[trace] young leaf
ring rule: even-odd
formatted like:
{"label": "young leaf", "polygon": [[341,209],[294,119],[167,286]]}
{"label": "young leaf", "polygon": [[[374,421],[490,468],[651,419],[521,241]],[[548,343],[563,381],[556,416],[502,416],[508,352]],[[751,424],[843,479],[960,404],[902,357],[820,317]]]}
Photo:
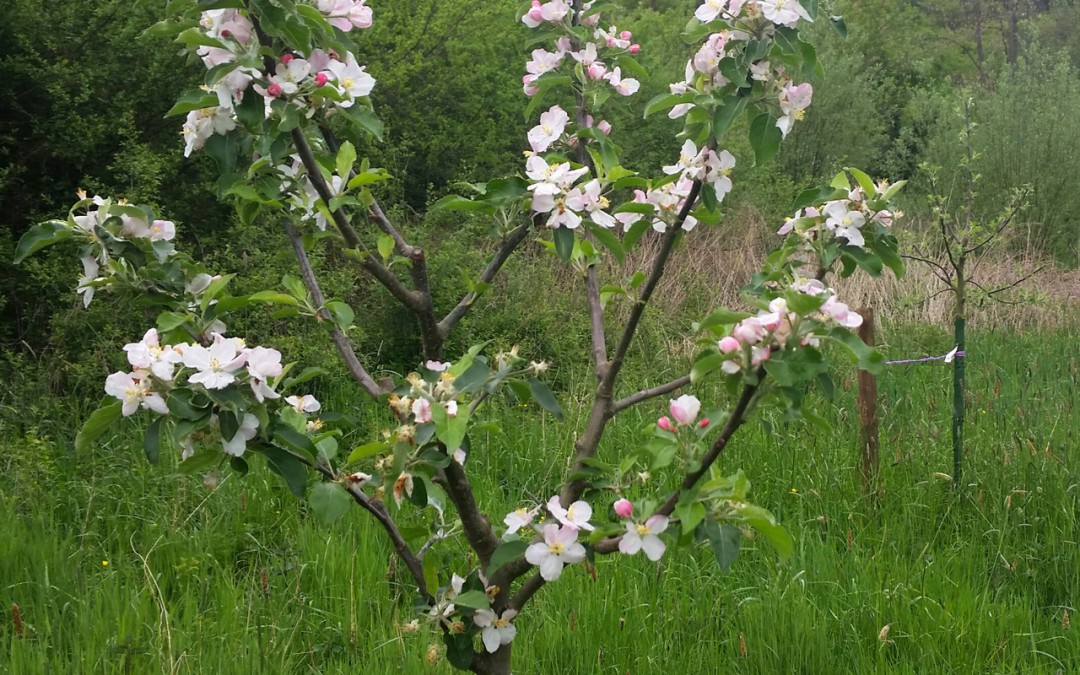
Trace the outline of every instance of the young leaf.
{"label": "young leaf", "polygon": [[348,509],[352,500],[350,496],[342,486],[336,483],[326,482],[321,482],[313,488],[309,497],[309,503],[316,516],[325,524],[331,524],[340,518]]}
{"label": "young leaf", "polygon": [[104,431],[122,416],[122,403],[110,397],[89,417],[77,435],[75,441],[75,450],[80,453],[89,449],[90,444],[104,433]]}
{"label": "young leaf", "polygon": [[352,170],[354,164],[357,158],[356,150],[351,142],[347,141],[340,146],[335,161],[335,168],[338,176],[343,178],[348,178]]}
{"label": "young leaf", "polygon": [[487,570],[488,579],[502,567],[513,560],[518,558],[523,555],[528,545],[525,541],[516,540],[504,543],[498,547],[491,556]]}
{"label": "young leaf", "polygon": [[741,542],[741,532],[737,527],[730,525],[721,525],[713,521],[708,521],[702,524],[703,533],[708,540],[715,557],[721,569],[726,572],[737,558]]}
{"label": "young leaf", "polygon": [[28,256],[41,249],[69,238],[73,234],[65,221],[51,220],[34,226],[22,236],[17,246],[13,263],[19,264]]}
{"label": "young leaf", "polygon": [[767,113],[761,113],[751,122],[750,137],[750,142],[755,154],[755,165],[763,165],[773,158],[778,151],[783,137],[781,132],[772,116]]}
{"label": "young leaf", "polygon": [[569,262],[573,251],[575,239],[574,230],[564,227],[559,227],[554,230],[553,237],[558,258],[564,262]]}
{"label": "young leaf", "polygon": [[537,403],[550,412],[554,414],[557,420],[562,421],[563,417],[561,408],[553,394],[546,384],[536,379],[529,379],[528,383],[533,396]]}

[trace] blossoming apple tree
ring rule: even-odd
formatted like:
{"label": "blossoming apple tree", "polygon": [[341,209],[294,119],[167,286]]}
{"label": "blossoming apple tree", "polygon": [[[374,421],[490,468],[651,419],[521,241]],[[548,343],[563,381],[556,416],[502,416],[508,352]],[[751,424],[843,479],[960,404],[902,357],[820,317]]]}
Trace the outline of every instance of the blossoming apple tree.
{"label": "blossoming apple tree", "polygon": [[[178,448],[184,466],[205,469],[225,461],[243,475],[256,455],[323,519],[334,520],[355,502],[384,529],[417,594],[418,619],[441,633],[451,665],[478,673],[508,673],[520,614],[538,590],[605,554],[662,559],[669,546],[708,542],[722,565],[730,564],[744,529],[754,528],[786,556],[792,539],[768,511],[749,502],[747,476],[720,474],[715,461],[754,410],[768,405],[814,421],[802,402],[809,386],[831,391],[824,347],[831,342],[863,368],[876,369],[881,359],[850,332],[862,322],[825,282],[831,269],[901,272],[889,201],[900,186],[876,183],[857,169],[842,171],[830,185],[799,194],[796,213],[779,228],[779,244],[745,289],[748,311],[717,310],[696,324],[701,348],[689,374],[637,392],[622,391],[619,381],[633,338],[677,244],[693,245],[694,228],[717,223],[736,159],[723,145],[726,133],[745,117],[756,163],[767,162],[810,104],[814,90],[804,80],[818,69],[814,47],[800,37],[801,25],[828,18],[812,0],[705,0],[685,32],[692,50],[683,79],[643,106],[645,115],[662,113],[685,122],[661,175],[647,178],[623,166],[617,130],[601,118],[608,101],[636,96],[643,71],[633,58],[641,47],[608,20],[609,2],[533,1],[520,16],[534,46],[522,77],[530,117],[539,112],[521,175],[495,179],[438,205],[492,217],[503,238],[472,289],[451,307],[435,307],[429,287],[427,257],[386,214],[372,190],[389,175],[357,155],[355,142],[383,130],[369,99],[377,81],[356,58],[356,43],[375,18],[364,0],[172,0],[169,18],[151,32],[172,35],[205,70],[205,86],[182,95],[171,113],[184,116],[185,153],[206,152],[218,160],[222,197],[235,200],[241,220],[283,228],[297,260],[298,276],[284,278],[282,287],[239,296],[228,292],[232,274],[214,274],[174,246],[176,226],[147,207],[83,193],[65,219],[42,222],[20,240],[18,259],[60,241],[76,243],[84,270],[77,287],[86,305],[104,293],[133,295],[157,311],[156,324],[124,348],[131,369],[105,378],[106,400],[84,426],[75,443],[86,448],[112,424],[137,415],[149,419],[143,447],[154,463],[162,446]],[[470,432],[483,426],[486,407],[503,395],[562,413],[542,378],[547,365],[513,351],[446,355],[446,339],[517,248],[537,239],[580,276],[596,386],[583,428],[576,435],[568,474],[544,504],[523,500],[511,514],[487,514],[467,468],[484,460],[484,450]],[[280,315],[319,321],[359,387],[394,414],[398,426],[345,453],[338,444],[352,417],[323,407],[302,388],[307,376],[270,346],[254,346],[229,331],[230,315],[267,304]],[[356,316],[346,303],[325,296],[307,255],[313,248],[338,246],[417,318],[424,363],[394,388],[378,385],[349,340]],[[624,410],[675,394],[637,451],[603,447],[604,430]],[[658,254],[629,280],[602,279],[602,261],[609,256],[622,260],[644,236],[658,239]],[[705,405],[685,389],[707,378],[721,379],[730,398]],[[430,551],[461,536],[474,555],[449,567]],[[611,337],[604,312],[616,300],[630,305],[626,323]],[[418,537],[398,525],[401,515],[426,518],[428,531]]]}

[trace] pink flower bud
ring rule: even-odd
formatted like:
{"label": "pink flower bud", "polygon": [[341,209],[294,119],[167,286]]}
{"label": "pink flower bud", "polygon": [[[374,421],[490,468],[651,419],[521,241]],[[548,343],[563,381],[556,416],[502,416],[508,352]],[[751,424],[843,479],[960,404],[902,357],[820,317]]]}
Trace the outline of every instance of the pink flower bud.
{"label": "pink flower bud", "polygon": [[610,135],[612,130],[611,124],[605,120],[602,120],[595,126],[606,135]]}
{"label": "pink flower bud", "polygon": [[315,76],[314,80],[317,87],[325,86],[328,80],[328,77],[325,72],[320,72]]}
{"label": "pink flower bud", "polygon": [[620,35],[621,39],[628,40],[632,37],[632,33],[629,31],[622,31]]}
{"label": "pink flower bud", "polygon": [[614,503],[613,507],[617,516],[624,519],[632,517],[633,511],[633,506],[631,502],[625,498],[621,498]]}
{"label": "pink flower bud", "polygon": [[708,427],[711,421],[707,418],[703,418],[699,424],[700,429],[704,429]]}
{"label": "pink flower bud", "polygon": [[699,412],[701,407],[700,402],[695,396],[689,395],[683,395],[678,398],[670,401],[669,410],[672,417],[680,424],[689,424],[693,423]]}
{"label": "pink flower bud", "polygon": [[738,339],[732,336],[726,336],[720,340],[718,344],[721,352],[725,354],[731,353],[740,349],[741,349],[741,344]]}
{"label": "pink flower bud", "polygon": [[528,13],[529,17],[533,20],[538,22],[543,21],[543,15],[542,11],[541,4],[538,0],[533,0],[531,7]]}
{"label": "pink flower bud", "polygon": [[635,54],[639,53],[640,49],[640,45],[636,43],[630,45],[629,50],[631,54]]}
{"label": "pink flower bud", "polygon": [[606,73],[605,65],[595,62],[590,64],[587,70],[588,77],[593,80],[599,80],[603,78]]}
{"label": "pink flower bud", "polygon": [[286,65],[292,61],[295,57],[290,53],[286,53],[281,56],[280,61],[281,63]]}
{"label": "pink flower bud", "polygon": [[670,432],[674,432],[674,426],[671,421],[667,416],[662,416],[657,422],[657,426],[661,429]]}
{"label": "pink flower bud", "polygon": [[267,95],[274,98],[281,96],[283,92],[282,87],[276,83],[272,83],[267,89]]}

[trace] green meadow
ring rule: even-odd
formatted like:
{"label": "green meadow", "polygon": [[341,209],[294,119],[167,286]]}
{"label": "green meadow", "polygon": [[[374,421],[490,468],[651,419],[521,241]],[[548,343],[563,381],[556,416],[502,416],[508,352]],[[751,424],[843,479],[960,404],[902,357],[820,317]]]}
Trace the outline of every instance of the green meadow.
{"label": "green meadow", "polygon": [[[1071,673],[1080,669],[1080,627],[1074,625],[1080,600],[1080,463],[1075,447],[1080,434],[1080,346],[1070,330],[1040,332],[973,332],[968,346],[969,408],[964,484],[951,485],[950,369],[940,363],[890,367],[880,378],[882,465],[875,495],[863,496],[858,483],[854,371],[840,368],[835,402],[822,408],[833,430],[755,420],[740,431],[720,463],[727,473],[742,467],[752,480],[751,499],[774,512],[796,538],[795,554],[783,562],[766,543],[747,540],[733,567],[722,573],[708,548],[672,548],[659,564],[637,558],[599,557],[594,576],[578,565],[539,593],[514,646],[517,673]],[[424,657],[439,635],[401,630],[412,617],[413,594],[375,523],[358,509],[331,526],[322,525],[261,465],[243,479],[226,468],[208,478],[180,473],[174,448],[154,467],[145,462],[135,421],[82,456],[72,455],[73,435],[89,410],[60,399],[31,404],[8,397],[1,401],[6,420],[0,450],[0,673],[445,673],[448,665],[429,666]],[[484,509],[498,521],[524,497],[544,500],[565,470],[565,452],[585,413],[590,375],[565,368],[556,372],[566,423],[535,410],[494,402],[491,413],[506,432],[475,439],[470,465]],[[887,327],[880,339],[892,359],[943,353],[948,337],[932,328]],[[664,409],[659,401],[630,412],[606,437],[599,457],[609,459],[644,442],[641,429]],[[329,409],[355,409],[374,430],[384,417],[347,384],[323,378],[314,390]],[[465,568],[467,547],[451,543],[450,557]],[[721,393],[698,389],[706,405],[723,402]]]}

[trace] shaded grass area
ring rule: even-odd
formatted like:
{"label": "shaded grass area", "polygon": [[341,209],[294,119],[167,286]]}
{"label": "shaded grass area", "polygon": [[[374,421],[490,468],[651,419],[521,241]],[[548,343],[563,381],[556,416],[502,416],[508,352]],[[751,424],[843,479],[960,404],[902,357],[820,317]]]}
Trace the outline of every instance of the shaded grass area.
{"label": "shaded grass area", "polygon": [[[941,475],[951,467],[949,370],[941,364],[893,367],[879,380],[882,403],[882,466],[877,499],[865,498],[857,490],[854,373],[841,368],[830,434],[801,425],[746,426],[721,462],[725,471],[747,470],[755,502],[773,510],[796,537],[796,555],[782,563],[764,542],[744,541],[744,553],[727,573],[720,572],[707,549],[673,549],[659,565],[638,558],[601,558],[593,580],[580,565],[543,590],[522,618],[514,652],[517,673],[597,673],[1072,672],[1080,667],[1080,628],[1066,625],[1080,603],[1080,460],[1075,447],[1080,434],[1080,347],[1069,333],[1028,335],[976,333],[969,344],[970,396],[965,484],[958,491]],[[402,635],[399,626],[413,617],[408,580],[396,570],[380,531],[358,509],[330,528],[316,523],[257,461],[246,479],[226,472],[214,487],[177,472],[171,452],[157,468],[146,465],[134,431],[107,442],[91,455],[74,458],[69,448],[80,410],[64,410],[60,401],[36,420],[10,424],[0,450],[0,673],[224,673],[451,672],[424,661],[435,634]],[[567,425],[529,409],[492,408],[505,433],[475,439],[471,468],[485,507],[496,520],[526,497],[546,499],[563,470],[589,388],[586,373],[558,372]],[[941,332],[885,331],[890,359],[943,353],[949,349]],[[664,407],[659,402],[631,413],[604,438],[602,459],[641,444],[640,429]],[[356,398],[347,386],[316,391],[332,409]],[[460,572],[470,564],[462,543],[450,541],[442,554]],[[14,602],[23,618],[21,636],[9,613]],[[382,413],[367,408],[361,414],[374,426]],[[702,388],[707,408],[720,395]]]}

